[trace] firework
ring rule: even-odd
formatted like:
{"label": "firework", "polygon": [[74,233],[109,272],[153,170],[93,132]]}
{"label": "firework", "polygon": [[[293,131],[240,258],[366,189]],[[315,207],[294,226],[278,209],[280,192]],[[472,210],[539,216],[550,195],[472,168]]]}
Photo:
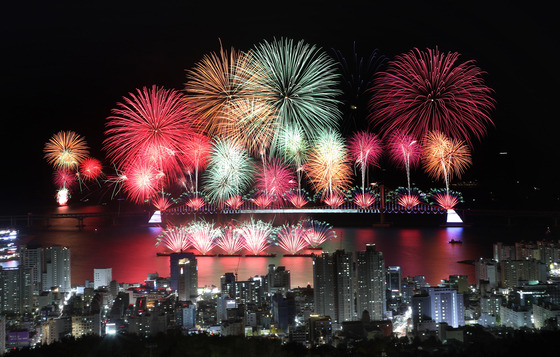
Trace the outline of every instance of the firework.
{"label": "firework", "polygon": [[343,103],[343,120],[340,128],[347,131],[341,134],[348,135],[358,130],[363,130],[367,129],[368,124],[366,119],[368,110],[367,107],[371,92],[369,90],[372,86],[375,73],[382,69],[388,58],[380,54],[377,49],[371,52],[367,58],[359,55],[356,49],[356,44],[354,43],[352,52],[350,56],[345,56],[342,51],[336,50],[333,51],[339,68],[342,74],[341,87],[342,91],[341,100]]}
{"label": "firework", "polygon": [[146,162],[165,174],[166,179],[170,180],[179,176],[184,168],[191,165],[190,154],[183,151],[188,147],[190,135],[193,130],[194,115],[190,106],[183,95],[177,91],[160,88],[154,86],[150,89],[145,87],[135,93],[129,93],[129,98],[124,98],[124,103],[118,103],[118,108],[114,109],[106,124],[107,129],[105,133],[107,137],[104,141],[104,149],[108,152],[108,156],[116,166],[122,169],[131,161],[141,160]]}
{"label": "firework", "polygon": [[469,148],[463,142],[449,138],[439,132],[429,132],[425,140],[424,153],[424,169],[429,175],[435,178],[443,178],[445,182],[447,191],[449,191],[449,184],[452,177],[455,176],[459,177],[471,163],[470,152]]}
{"label": "firework", "polygon": [[309,156],[306,166],[306,172],[314,186],[316,192],[328,196],[338,195],[349,188],[351,174],[352,172],[343,139],[338,132],[331,130],[323,130],[320,134]]}
{"label": "firework", "polygon": [[141,203],[151,199],[155,196],[160,185],[159,183],[162,176],[162,173],[158,171],[148,163],[140,161],[136,162],[133,162],[125,171],[123,183],[123,188],[130,200],[137,203]]}
{"label": "firework", "polygon": [[399,187],[393,192],[391,194],[393,201],[406,209],[411,209],[421,203],[426,201],[426,195],[416,188],[411,189],[407,188]]}
{"label": "firework", "polygon": [[370,192],[365,191],[367,192],[355,192],[353,199],[354,203],[358,206],[364,209],[368,208],[374,204],[376,199],[375,195]]}
{"label": "firework", "polygon": [[186,206],[187,206],[195,210],[199,210],[203,208],[206,204],[203,197],[192,197],[186,202]]}
{"label": "firework", "polygon": [[265,194],[262,194],[258,195],[254,198],[252,200],[257,206],[261,208],[265,208],[272,204],[274,202],[271,198],[271,197]]}
{"label": "firework", "polygon": [[418,164],[421,158],[421,148],[419,142],[411,136],[398,131],[391,134],[388,146],[391,159],[400,166],[404,167],[406,171],[409,194],[411,189],[410,176],[410,168]]}
{"label": "firework", "polygon": [[382,153],[382,147],[381,140],[374,134],[364,131],[353,133],[348,142],[348,152],[351,160],[355,161],[356,165],[360,168],[362,175],[362,190],[365,191],[365,184],[366,176],[369,166],[377,165],[379,159]]}
{"label": "firework", "polygon": [[225,140],[217,139],[214,143],[211,155],[210,156],[208,168],[205,173],[205,187],[204,191],[205,195],[210,201],[221,205],[231,197],[239,194],[249,188],[252,182],[253,169],[253,165],[252,161],[245,150],[235,142]]}
{"label": "firework", "polygon": [[212,223],[204,221],[197,221],[193,222],[187,226],[187,230],[192,247],[199,251],[201,255],[206,255],[215,245],[217,240],[222,234],[220,229],[215,227],[216,226]]}
{"label": "firework", "polygon": [[275,108],[274,120],[278,122],[276,126],[277,132],[272,142],[273,149],[278,144],[281,137],[281,129],[294,122],[302,130],[306,137],[312,139],[320,129],[337,127],[340,118],[339,103],[337,96],[341,93],[338,89],[339,77],[336,71],[336,63],[327,53],[315,46],[307,44],[303,41],[295,42],[291,39],[281,39],[270,42],[264,41],[256,46],[254,53],[255,62],[259,70],[251,89]]}
{"label": "firework", "polygon": [[371,113],[371,123],[380,128],[381,132],[388,134],[398,131],[423,139],[429,131],[439,131],[456,140],[461,140],[472,146],[472,139],[481,139],[486,133],[486,126],[492,123],[489,113],[494,109],[494,101],[491,97],[492,90],[483,83],[482,72],[472,61],[458,63],[459,54],[454,52],[443,54],[436,48],[423,52],[417,49],[401,55],[388,63],[387,70],[379,73],[372,89],[375,94],[370,101]]}
{"label": "firework", "polygon": [[345,201],[344,196],[343,196],[339,194],[329,194],[323,198],[323,202],[332,208],[336,208],[342,205]]}
{"label": "firework", "polygon": [[283,199],[283,194],[291,189],[295,187],[295,176],[291,170],[283,163],[278,159],[273,159],[269,162],[265,162],[263,166],[263,170],[256,173],[255,178],[255,187],[262,192],[264,196],[268,197],[273,202]]}
{"label": "firework", "polygon": [[192,133],[188,139],[187,144],[185,151],[191,155],[194,169],[195,171],[195,192],[198,192],[198,176],[199,170],[206,168],[211,151],[212,147],[211,141],[208,136],[202,134],[196,133]]}
{"label": "firework", "polygon": [[66,169],[57,169],[56,171],[55,169],[53,176],[53,180],[55,184],[58,188],[65,188],[69,189],[73,187],[76,183],[77,182],[77,178],[76,173]]}
{"label": "firework", "polygon": [[233,209],[238,209],[243,203],[243,198],[239,195],[234,195],[230,197],[225,201],[225,205]]}
{"label": "firework", "polygon": [[72,131],[61,131],[53,135],[45,145],[43,151],[45,155],[44,156],[48,163],[53,165],[54,168],[63,168],[74,169],[78,167],[81,161],[87,157],[89,153],[87,144],[84,138]]}
{"label": "firework", "polygon": [[102,164],[98,159],[90,157],[85,159],[80,163],[79,168],[80,175],[87,180],[93,180],[98,178],[102,173]]}
{"label": "firework", "polygon": [[241,250],[244,246],[244,242],[242,237],[239,231],[235,228],[227,225],[224,229],[222,236],[218,238],[216,245],[220,247],[228,255],[234,255]]}
{"label": "firework", "polygon": [[244,248],[248,250],[253,255],[259,255],[269,246],[274,237],[275,231],[276,231],[270,222],[264,222],[260,220],[256,221],[251,218],[251,220],[243,222],[238,226],[239,233],[244,240]]}
{"label": "firework", "polygon": [[452,209],[458,204],[462,202],[462,195],[458,192],[447,190],[432,190],[431,197],[435,200],[437,205],[446,210]]}
{"label": "firework", "polygon": [[285,200],[289,201],[294,207],[299,208],[303,207],[304,206],[310,201],[309,199],[303,190],[291,190],[287,192],[286,192],[284,196],[285,196]]}
{"label": "firework", "polygon": [[235,115],[236,101],[254,96],[256,94],[248,91],[249,86],[253,82],[252,77],[258,73],[255,68],[255,64],[252,58],[252,52],[245,53],[231,48],[229,53],[220,46],[219,54],[213,52],[207,55],[191,69],[186,72],[187,78],[185,90],[200,119],[200,128],[212,135],[222,134],[224,129],[221,122]]}
{"label": "firework", "polygon": [[67,203],[70,197],[70,193],[68,189],[64,187],[57,190],[56,197],[57,203],[61,206],[65,206]]}
{"label": "firework", "polygon": [[302,166],[306,159],[309,149],[308,142],[303,132],[296,123],[292,123],[283,127],[282,130],[281,139],[279,143],[279,149],[286,161],[294,164],[296,169],[298,188],[298,190],[301,190],[301,180]]}
{"label": "firework", "polygon": [[293,255],[296,254],[307,246],[308,244],[304,237],[305,229],[300,225],[288,225],[288,224],[281,227],[278,233],[278,245],[288,253]]}
{"label": "firework", "polygon": [[152,203],[155,209],[160,211],[162,212],[167,210],[171,205],[171,201],[167,197],[161,196],[159,196],[155,198],[152,198]]}
{"label": "firework", "polygon": [[315,220],[308,220],[304,222],[303,226],[305,230],[304,238],[312,248],[317,248],[321,244],[328,240],[336,238],[336,233],[328,223]]}
{"label": "firework", "polygon": [[411,209],[420,203],[419,197],[416,195],[407,193],[399,196],[397,203],[401,206],[407,209]]}
{"label": "firework", "polygon": [[156,245],[162,245],[173,252],[177,253],[185,251],[190,247],[190,243],[189,236],[185,227],[181,226],[179,227],[169,227],[162,232],[156,239]]}

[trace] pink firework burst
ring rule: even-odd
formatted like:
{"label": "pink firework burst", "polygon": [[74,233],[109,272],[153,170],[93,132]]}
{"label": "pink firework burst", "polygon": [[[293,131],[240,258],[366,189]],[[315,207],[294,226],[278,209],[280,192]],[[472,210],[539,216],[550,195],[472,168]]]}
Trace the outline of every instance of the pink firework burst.
{"label": "pink firework burst", "polygon": [[294,255],[292,254],[296,254],[303,249],[308,245],[308,243],[305,238],[305,229],[300,225],[283,225],[278,233],[278,245],[288,253]]}
{"label": "pink firework burst", "polygon": [[115,165],[122,169],[129,162],[141,158],[146,161],[150,161],[160,171],[165,173],[166,179],[176,178],[184,168],[191,165],[190,154],[184,151],[188,147],[190,135],[193,129],[194,116],[191,108],[184,95],[177,91],[160,88],[154,86],[150,89],[145,87],[135,93],[129,93],[129,98],[124,98],[124,103],[118,103],[118,108],[112,110],[113,116],[108,117],[106,133],[107,137],[104,141],[104,149],[108,152],[108,156]]}
{"label": "pink firework burst", "polygon": [[442,208],[446,210],[452,209],[460,202],[460,198],[458,195],[451,192],[447,193],[439,192],[441,193],[434,193],[433,197],[437,204],[438,205]]}
{"label": "pink firework burst", "polygon": [[162,232],[156,239],[156,245],[162,245],[173,252],[177,252],[175,253],[186,251],[190,246],[190,242],[188,234],[186,228],[182,226],[178,227],[169,227]]}
{"label": "pink firework burst", "polygon": [[353,199],[354,203],[358,206],[365,209],[369,207],[375,203],[375,195],[370,192],[356,192]]}
{"label": "pink firework burst", "polygon": [[272,198],[265,194],[261,194],[252,199],[252,200],[257,206],[261,208],[265,208],[269,206],[274,202]]}
{"label": "pink firework burst", "polygon": [[156,195],[160,180],[162,176],[160,172],[150,165],[142,162],[136,162],[129,166],[124,173],[126,178],[123,182],[123,189],[130,200],[137,203],[141,203],[149,200]]}
{"label": "pink firework burst", "polygon": [[171,205],[171,201],[166,197],[159,196],[157,197],[152,198],[152,203],[155,209],[163,212],[167,210]]}
{"label": "pink firework burst", "polygon": [[225,205],[233,209],[239,209],[243,203],[244,202],[242,197],[239,195],[234,195],[230,197],[225,201]]}
{"label": "pink firework burst", "polygon": [[368,166],[376,166],[382,154],[382,142],[375,134],[364,131],[360,131],[353,134],[348,141],[348,152],[351,159],[363,170]]}
{"label": "pink firework burst", "polygon": [[53,180],[55,184],[58,188],[64,188],[69,189],[73,187],[77,182],[77,178],[76,173],[67,169],[58,169],[54,171],[53,176]]}
{"label": "pink firework burst", "polygon": [[334,194],[327,195],[323,200],[323,202],[332,208],[336,208],[343,204],[345,201],[344,197],[342,195],[336,194],[332,193]]}
{"label": "pink firework burst", "polygon": [[221,230],[215,227],[213,223],[208,222],[204,221],[199,221],[193,222],[186,228],[188,233],[190,242],[193,248],[194,248],[200,252],[200,254],[205,255],[215,246],[217,241],[221,235]]}
{"label": "pink firework burst", "polygon": [[315,220],[306,220],[303,226],[305,230],[304,238],[309,245],[313,248],[317,248],[321,244],[328,240],[336,238],[336,233],[328,223]]}
{"label": "pink firework burst", "polygon": [[80,173],[81,177],[83,177],[87,180],[94,180],[99,177],[102,173],[102,165],[99,160],[95,158],[90,157],[85,159],[80,163],[79,168]]}
{"label": "pink firework burst", "polygon": [[290,202],[293,206],[297,208],[301,208],[306,205],[309,201],[305,194],[301,191],[293,190],[291,190],[285,193],[285,199]]}
{"label": "pink firework burst", "polygon": [[275,230],[271,223],[260,221],[261,220],[255,221],[251,217],[251,220],[243,222],[238,228],[240,234],[244,240],[244,247],[253,255],[259,255],[269,246],[275,232]]}
{"label": "pink firework burst", "polygon": [[278,159],[273,159],[269,162],[265,162],[263,166],[263,170],[258,172],[255,177],[255,187],[263,192],[275,202],[283,198],[283,194],[296,186],[296,178],[294,173],[288,166]]}
{"label": "pink firework burst", "polygon": [[208,136],[198,133],[193,133],[188,139],[186,148],[186,152],[190,154],[192,162],[195,172],[195,192],[198,192],[198,177],[199,171],[204,169],[207,165],[212,149],[212,144],[210,139]]}
{"label": "pink firework burst", "polygon": [[411,209],[420,203],[420,200],[418,196],[413,194],[401,194],[398,199],[397,202],[399,205],[407,209]]}
{"label": "pink firework burst", "polygon": [[206,203],[203,197],[191,197],[186,203],[187,206],[195,210],[199,210],[203,208],[206,204]]}
{"label": "pink firework burst", "polygon": [[482,77],[483,72],[471,61],[461,63],[458,61],[460,54],[455,52],[440,53],[437,47],[426,51],[414,49],[389,62],[386,71],[379,72],[372,88],[373,95],[369,103],[371,111],[370,119],[372,124],[380,129],[385,135],[398,131],[423,139],[429,131],[440,131],[455,139],[464,141],[471,146],[473,138],[480,139],[486,134],[486,125],[493,124],[489,114],[494,108],[494,101],[491,95],[493,91],[486,86]]}
{"label": "pink firework burst", "polygon": [[217,241],[217,245],[228,255],[234,255],[238,253],[244,246],[244,241],[239,231],[235,228],[227,225],[224,229],[223,234]]}
{"label": "pink firework burst", "polygon": [[418,164],[421,158],[421,147],[418,141],[413,137],[398,130],[390,135],[388,146],[391,159],[406,170],[409,195],[411,190],[410,168]]}

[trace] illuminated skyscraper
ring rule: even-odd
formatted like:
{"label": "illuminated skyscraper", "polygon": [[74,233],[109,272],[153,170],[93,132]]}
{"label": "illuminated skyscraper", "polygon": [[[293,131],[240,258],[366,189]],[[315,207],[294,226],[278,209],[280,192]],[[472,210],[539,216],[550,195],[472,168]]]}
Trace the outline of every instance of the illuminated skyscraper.
{"label": "illuminated skyscraper", "polygon": [[70,293],[71,289],[70,248],[56,245],[44,249],[44,263],[45,269],[42,276],[42,290],[47,291],[53,288],[57,288],[61,292]]}
{"label": "illuminated skyscraper", "polygon": [[375,244],[368,244],[365,251],[359,251],[356,255],[356,265],[357,287],[356,295],[357,299],[357,313],[360,317],[364,311],[368,311],[372,320],[382,320],[386,318],[386,275],[385,264],[382,252],[376,250]]}
{"label": "illuminated skyscraper", "polygon": [[341,323],[344,321],[352,321],[355,317],[353,280],[354,282],[353,265],[353,253],[347,253],[343,250],[338,250],[330,256],[329,253],[323,253],[319,256],[313,258],[314,294],[315,311],[318,315],[325,316],[330,316],[337,323]]}
{"label": "illuminated skyscraper", "polygon": [[178,290],[177,288],[178,296],[180,301],[188,301],[190,300],[194,302],[198,294],[198,275],[197,262],[196,258],[183,258],[178,260]]}
{"label": "illuminated skyscraper", "polygon": [[94,289],[98,289],[100,287],[109,287],[110,283],[112,280],[112,268],[94,268]]}

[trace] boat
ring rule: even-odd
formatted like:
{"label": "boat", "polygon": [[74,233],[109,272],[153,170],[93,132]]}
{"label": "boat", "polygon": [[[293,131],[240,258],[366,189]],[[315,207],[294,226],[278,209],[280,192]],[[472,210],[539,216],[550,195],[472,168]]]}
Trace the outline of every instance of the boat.
{"label": "boat", "polygon": [[9,229],[2,229],[0,232],[0,261],[5,261],[16,260],[19,258],[19,254],[16,243],[17,237],[17,230]]}
{"label": "boat", "polygon": [[449,244],[461,244],[464,242],[457,240],[451,239],[449,242]]}

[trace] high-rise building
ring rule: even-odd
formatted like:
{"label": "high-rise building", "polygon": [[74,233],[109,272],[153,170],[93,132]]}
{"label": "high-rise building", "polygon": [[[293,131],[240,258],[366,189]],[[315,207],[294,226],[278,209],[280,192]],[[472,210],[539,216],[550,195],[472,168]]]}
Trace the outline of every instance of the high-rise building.
{"label": "high-rise building", "polygon": [[71,289],[70,248],[56,245],[44,249],[44,263],[45,269],[42,276],[42,290],[47,291],[52,288],[56,288],[61,292],[70,293]]}
{"label": "high-rise building", "polygon": [[413,296],[412,301],[412,316],[414,324],[431,320],[438,323],[444,322],[455,328],[465,325],[464,312],[464,307],[463,294],[460,294],[454,289],[435,287],[427,287],[423,293]]}
{"label": "high-rise building", "polygon": [[3,356],[5,352],[6,348],[6,320],[5,316],[1,315],[0,316],[0,356]]}
{"label": "high-rise building", "polygon": [[31,310],[33,302],[32,275],[31,269],[22,267],[14,268],[4,268],[0,266],[0,313],[5,312],[19,314],[21,314],[26,311]]}
{"label": "high-rise building", "polygon": [[280,266],[276,267],[273,263],[268,266],[268,273],[266,276],[266,280],[267,292],[270,297],[279,291],[284,294],[289,290],[291,286],[290,271],[286,270],[285,266]]}
{"label": "high-rise building", "polygon": [[[386,280],[387,276],[384,259],[382,252],[376,250],[375,244],[367,244],[365,251],[360,251],[356,253],[356,274],[357,278],[356,305],[357,315],[361,316],[364,311],[368,311],[369,315],[372,320],[384,320],[386,317]],[[400,278],[395,279],[400,283]]]}
{"label": "high-rise building", "polygon": [[501,286],[504,288],[513,288],[518,286],[520,281],[546,281],[546,276],[547,276],[545,264],[535,259],[526,259],[522,260],[503,260],[500,262],[501,274]]}
{"label": "high-rise building", "polygon": [[323,316],[330,316],[335,323],[341,323],[344,321],[350,321],[355,318],[354,299],[354,290],[353,257],[353,253],[347,253],[343,250],[338,250],[331,255],[328,253],[323,253],[319,256],[314,256],[313,261],[314,291],[315,309],[316,314]]}
{"label": "high-rise building", "polygon": [[196,259],[194,253],[186,252],[182,253],[171,253],[169,257],[170,257],[170,286],[173,292],[174,291],[178,290],[179,268],[178,263],[179,259],[183,259],[185,258],[192,259]]}
{"label": "high-rise building", "polygon": [[388,266],[386,271],[387,275],[387,291],[391,293],[391,298],[396,298],[402,294],[402,271],[400,266]]}
{"label": "high-rise building", "polygon": [[101,287],[109,287],[110,283],[112,280],[112,268],[94,268],[94,289],[97,289]]}
{"label": "high-rise building", "polygon": [[178,269],[178,286],[177,290],[179,299],[181,301],[188,301],[190,300],[194,302],[198,294],[198,274],[197,261],[194,257],[192,258],[185,258],[179,259],[177,263]]}
{"label": "high-rise building", "polygon": [[19,249],[20,256],[19,265],[21,267],[31,269],[32,287],[34,295],[39,295],[42,289],[41,281],[43,269],[43,251],[42,247],[38,246],[34,246],[22,245]]}

